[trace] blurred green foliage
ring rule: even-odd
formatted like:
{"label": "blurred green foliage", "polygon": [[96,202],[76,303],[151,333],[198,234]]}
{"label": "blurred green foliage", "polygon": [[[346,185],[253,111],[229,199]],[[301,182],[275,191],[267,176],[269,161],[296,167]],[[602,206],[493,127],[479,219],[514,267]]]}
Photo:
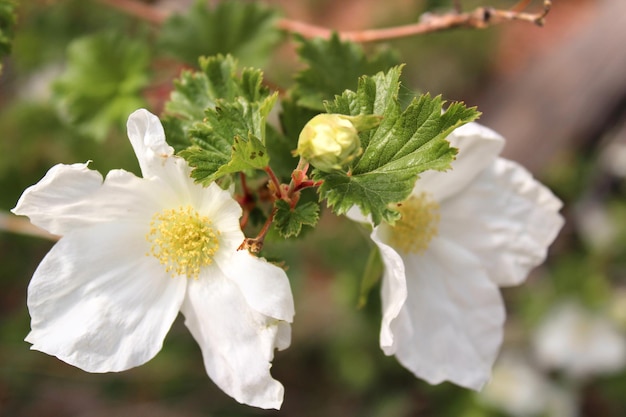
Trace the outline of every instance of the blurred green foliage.
{"label": "blurred green foliage", "polygon": [[127,38],[124,34],[116,32],[104,32],[75,40],[70,43],[67,50],[67,68],[54,85],[54,91],[59,100],[62,113],[79,132],[102,141],[108,134],[111,126],[117,126],[122,132],[128,115],[133,111],[146,105],[140,94],[141,90],[147,86],[150,78],[148,70],[150,61],[150,55],[143,42]]}
{"label": "blurred green foliage", "polygon": [[219,54],[230,54],[234,56],[245,66],[260,67],[264,65],[274,48],[281,39],[281,35],[275,24],[278,15],[277,11],[261,3],[229,1],[220,2],[211,8],[204,1],[196,1],[185,14],[175,14],[166,21],[159,34],[159,45],[165,54],[173,56],[185,63],[192,66],[197,66],[199,56],[211,56]]}
{"label": "blurred green foliage", "polygon": [[[13,37],[16,20],[16,2],[13,0],[0,0],[0,59],[9,54],[11,50],[11,46]],[[0,74],[2,71],[2,62],[0,62]]]}
{"label": "blurred green foliage", "polygon": [[[473,392],[448,384],[431,386],[417,379],[377,347],[381,305],[376,290],[371,291],[362,310],[355,309],[363,295],[358,287],[371,249],[366,230],[323,211],[319,226],[300,241],[269,240],[263,254],[269,259],[283,259],[288,267],[297,308],[292,347],[276,354],[271,373],[287,387],[282,411],[265,411],[239,405],[215,387],[202,368],[199,348],[178,319],[156,358],[143,366],[123,373],[88,374],[30,348],[23,340],[30,328],[26,299],[29,278],[54,242],[0,230],[0,417],[95,416],[245,416],[474,417],[500,417],[506,414],[481,402]],[[187,20],[171,20],[160,35],[140,21],[93,1],[73,0],[54,2],[37,0],[21,2],[11,56],[3,58],[0,105],[0,207],[4,214],[13,207],[23,190],[40,179],[53,164],[93,161],[90,166],[104,173],[118,167],[138,173],[137,161],[119,123],[125,118],[123,109],[150,103],[145,89],[159,81],[171,69],[158,59],[180,48],[182,62],[195,66],[197,53],[234,52],[246,64],[261,65],[280,35],[268,28],[277,14],[256,3],[250,20],[227,14],[230,2],[222,2],[222,9],[197,9]],[[579,299],[592,310],[608,311],[619,289],[626,285],[626,180],[603,166],[599,144],[595,152],[573,152],[554,162],[543,178],[566,203],[564,213],[568,221],[547,262],[521,287],[505,290],[510,319],[505,348],[527,349],[531,332],[554,304],[565,298]],[[400,60],[407,63],[405,88],[442,93],[449,99],[463,98],[480,87],[493,57],[494,31],[438,33],[395,42]],[[611,375],[593,376],[579,383],[576,392],[580,416],[618,417],[626,415],[626,372],[622,370]],[[73,99],[78,123],[95,123],[86,116],[106,117],[84,131],[73,126],[53,98],[51,84],[60,79],[58,94],[85,93]],[[582,219],[590,218],[589,201],[602,211],[613,233],[600,245],[583,230]],[[289,102],[283,110],[300,113],[301,122],[285,128],[285,136],[297,136],[302,124],[315,113]],[[271,83],[288,87],[293,82],[279,71],[265,73]],[[97,56],[83,42],[110,42],[105,54]],[[230,31],[242,44],[225,42],[219,38]],[[294,68],[292,60],[267,64],[271,67]],[[560,373],[545,375],[556,383],[568,384]],[[330,86],[320,100],[342,93]],[[327,64],[312,51],[310,62],[322,66]],[[452,2],[430,1],[428,7],[450,6]],[[94,128],[101,133],[109,125],[99,142],[92,140]],[[350,51],[348,61],[368,59]],[[304,73],[301,77],[318,86],[318,82]],[[219,23],[222,33],[206,22]],[[278,140],[285,137],[269,130]],[[94,78],[104,70],[103,78]]]}

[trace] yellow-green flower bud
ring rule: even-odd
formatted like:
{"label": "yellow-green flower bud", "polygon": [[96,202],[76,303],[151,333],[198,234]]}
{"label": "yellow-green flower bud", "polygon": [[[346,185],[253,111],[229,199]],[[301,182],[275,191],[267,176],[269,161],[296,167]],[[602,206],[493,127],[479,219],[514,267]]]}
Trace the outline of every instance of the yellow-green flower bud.
{"label": "yellow-green flower bud", "polygon": [[297,148],[294,154],[299,155],[316,168],[326,172],[341,169],[362,153],[358,131],[348,116],[336,114],[320,114],[311,119],[304,127],[300,134]]}

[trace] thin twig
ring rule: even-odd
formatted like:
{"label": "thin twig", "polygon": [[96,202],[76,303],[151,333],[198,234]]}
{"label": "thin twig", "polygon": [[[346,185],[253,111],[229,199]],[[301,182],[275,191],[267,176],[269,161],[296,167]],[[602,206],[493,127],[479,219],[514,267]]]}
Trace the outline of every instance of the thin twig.
{"label": "thin twig", "polygon": [[[496,9],[489,7],[480,7],[470,12],[462,13],[453,12],[439,15],[427,13],[423,15],[418,23],[388,28],[367,30],[337,32],[341,40],[362,43],[404,38],[417,35],[458,28],[466,28],[483,29],[503,22],[516,20],[528,22],[540,26],[544,24],[545,18],[551,7],[551,0],[544,0],[544,9],[538,13],[529,13],[517,11]],[[334,33],[331,29],[282,18],[278,23],[278,27],[288,32],[297,33],[308,38],[317,37],[328,38]]]}
{"label": "thin twig", "polygon": [[532,1],[533,0],[519,0],[518,3],[511,7],[511,10],[515,11],[520,12],[524,11],[529,5]]}
{"label": "thin twig", "polygon": [[34,236],[54,241],[60,239],[60,236],[49,233],[29,222],[27,219],[3,212],[0,212],[0,230],[14,233]]}
{"label": "thin twig", "polygon": [[140,2],[136,0],[97,0],[97,1],[111,7],[122,11],[130,15],[155,24],[161,24],[169,17],[169,13],[145,3]]}
{"label": "thin twig", "polygon": [[[520,21],[532,23],[539,26],[543,25],[552,5],[552,0],[543,0],[543,10],[537,13],[529,13],[522,10],[528,5],[529,0],[522,0],[511,10],[496,9],[491,7],[479,7],[469,12],[461,13],[457,10],[443,14],[425,13],[417,23],[403,26],[379,29],[351,31],[339,31],[298,21],[285,18],[277,20],[277,27],[289,33],[299,34],[307,39],[316,37],[329,38],[333,33],[337,33],[342,40],[363,43],[395,39],[458,28],[468,28],[481,29],[505,22],[512,21]],[[102,3],[147,21],[157,24],[161,24],[169,17],[169,13],[136,0],[96,0]]]}
{"label": "thin twig", "polygon": [[462,12],[462,8],[461,5],[460,0],[453,0],[453,8],[456,13],[460,13]]}
{"label": "thin twig", "polygon": [[258,234],[255,238],[245,238],[244,240],[238,248],[238,250],[247,250],[252,253],[259,253],[262,249],[264,244],[264,240],[274,220],[274,218],[278,210],[278,209],[275,205],[271,211],[262,228]]}

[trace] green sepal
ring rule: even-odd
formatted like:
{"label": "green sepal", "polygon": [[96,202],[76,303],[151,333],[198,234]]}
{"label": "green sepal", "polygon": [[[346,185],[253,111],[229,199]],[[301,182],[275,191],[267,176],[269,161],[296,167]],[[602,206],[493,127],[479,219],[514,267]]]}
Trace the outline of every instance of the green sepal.
{"label": "green sepal", "polygon": [[367,259],[365,269],[361,281],[359,291],[359,296],[357,304],[357,308],[363,308],[367,305],[367,301],[370,291],[380,282],[384,269],[384,265],[379,251],[377,247],[372,247]]}
{"label": "green sepal", "polygon": [[351,115],[372,114],[383,117],[377,128],[359,134],[364,152],[353,161],[346,171],[323,172],[314,170],[314,179],[324,181],[319,190],[320,194],[336,214],[343,214],[356,204],[376,225],[383,221],[392,223],[400,216],[394,206],[409,196],[420,173],[429,170],[447,170],[455,157],[456,151],[445,138],[456,128],[475,119],[480,114],[473,108],[467,108],[461,103],[453,103],[444,113],[442,107],[444,103],[440,96],[433,98],[427,94],[414,99],[403,111],[398,101],[399,79],[402,67],[394,67],[386,73],[379,73],[372,77],[365,76],[360,79],[357,91],[346,91],[325,107],[328,112]]}
{"label": "green sepal", "polygon": [[382,120],[382,116],[376,115],[369,115],[361,114],[363,115],[351,116],[342,116],[346,119],[350,121],[355,128],[359,133],[374,129],[379,126]]}
{"label": "green sepal", "polygon": [[317,202],[309,202],[298,204],[295,208],[291,208],[289,203],[283,200],[277,200],[275,204],[276,210],[274,221],[274,226],[281,236],[285,238],[293,237],[297,237],[302,230],[303,225],[311,226],[315,226],[319,218],[320,207]]}

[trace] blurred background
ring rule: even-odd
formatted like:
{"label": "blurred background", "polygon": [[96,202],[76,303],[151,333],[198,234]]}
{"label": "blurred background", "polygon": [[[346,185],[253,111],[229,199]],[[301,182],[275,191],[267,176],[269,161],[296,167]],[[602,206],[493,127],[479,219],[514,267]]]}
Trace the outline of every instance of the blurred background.
{"label": "blurred background", "polygon": [[[503,290],[508,312],[504,345],[490,384],[479,394],[446,383],[433,387],[415,378],[378,348],[380,305],[376,289],[365,308],[357,311],[358,285],[369,249],[367,240],[354,225],[325,212],[320,227],[301,240],[269,244],[264,256],[286,258],[297,308],[291,348],[276,355],[271,373],[286,386],[285,402],[281,411],[264,411],[240,405],[217,389],[204,372],[199,349],[179,319],[156,358],[143,366],[117,374],[89,374],[30,348],[23,339],[30,330],[25,291],[35,268],[54,242],[45,238],[8,231],[18,227],[9,212],[25,188],[38,181],[53,164],[92,161],[91,167],[104,173],[115,167],[139,172],[123,128],[128,113],[140,106],[159,113],[181,68],[192,66],[183,57],[165,53],[168,40],[150,18],[188,10],[193,2],[170,0],[138,1],[155,12],[144,16],[119,10],[120,1],[70,0],[28,0],[20,2],[12,53],[4,59],[0,85],[0,337],[0,416],[30,417],[173,416],[435,416],[468,417],[539,416],[626,416],[626,89],[626,3],[622,0],[555,0],[544,28],[514,21],[484,30],[455,30],[365,46],[369,49],[394,48],[405,65],[406,89],[426,92],[478,106],[483,114],[480,121],[508,138],[504,155],[523,164],[563,200],[566,223],[545,264],[534,271],[523,286]],[[452,0],[279,0],[259,2],[279,10],[282,16],[339,30],[355,30],[413,23],[425,12],[448,12],[453,6]],[[295,57],[293,41],[269,38],[265,46],[277,48],[269,57],[258,49],[240,52],[243,63],[262,67],[271,88],[288,89],[295,71],[303,65]],[[514,7],[515,0],[461,0],[464,11],[480,6]],[[92,42],[104,42],[111,55],[92,56]],[[113,67],[130,75],[120,84]],[[541,0],[529,3],[528,11],[541,10]],[[73,90],[85,92],[79,98],[72,97]],[[88,74],[74,70],[88,67]]]}

